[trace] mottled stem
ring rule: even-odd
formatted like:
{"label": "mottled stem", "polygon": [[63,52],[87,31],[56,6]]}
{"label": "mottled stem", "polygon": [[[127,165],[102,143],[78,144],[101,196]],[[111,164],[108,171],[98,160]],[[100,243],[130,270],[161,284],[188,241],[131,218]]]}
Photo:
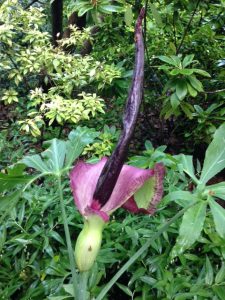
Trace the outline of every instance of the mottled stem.
{"label": "mottled stem", "polygon": [[142,33],[142,22],[145,14],[145,10],[146,9],[142,8],[136,23],[135,34],[136,53],[135,58],[135,67],[133,76],[132,85],[128,97],[126,107],[123,118],[123,129],[121,134],[117,145],[114,151],[111,156],[106,163],[99,178],[96,189],[94,195],[94,200],[98,202],[99,206],[101,207],[107,202],[111,195],[114,188],[127,155],[129,144],[133,134],[142,98],[143,89],[144,69],[144,45]]}

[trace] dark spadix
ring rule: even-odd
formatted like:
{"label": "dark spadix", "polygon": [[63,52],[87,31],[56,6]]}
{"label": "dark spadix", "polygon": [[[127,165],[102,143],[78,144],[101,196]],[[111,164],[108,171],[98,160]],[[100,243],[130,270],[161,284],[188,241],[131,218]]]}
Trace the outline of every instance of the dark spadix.
{"label": "dark spadix", "polygon": [[94,199],[99,203],[101,207],[108,201],[116,184],[116,182],[120,173],[127,155],[129,144],[133,134],[142,98],[143,87],[144,71],[144,45],[142,33],[142,23],[145,13],[144,7],[142,8],[137,21],[135,31],[135,40],[136,48],[135,63],[135,67],[133,76],[132,85],[128,97],[123,119],[123,129],[117,145],[114,151],[108,160],[103,169],[98,181],[96,189],[94,193]]}

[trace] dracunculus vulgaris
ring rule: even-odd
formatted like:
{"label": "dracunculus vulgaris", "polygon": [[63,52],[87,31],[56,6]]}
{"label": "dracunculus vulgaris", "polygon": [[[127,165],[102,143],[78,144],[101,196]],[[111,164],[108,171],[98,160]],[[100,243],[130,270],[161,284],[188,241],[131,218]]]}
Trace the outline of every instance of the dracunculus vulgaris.
{"label": "dracunculus vulgaris", "polygon": [[[135,56],[135,66],[131,88],[128,97],[123,119],[123,129],[117,145],[112,155],[108,158],[103,158],[95,164],[91,164],[80,161],[77,163],[70,174],[71,186],[76,206],[84,218],[84,226],[77,240],[75,250],[75,258],[79,271],[88,271],[92,266],[101,247],[102,233],[105,223],[109,221],[110,214],[114,212],[117,208],[122,207],[134,213],[154,214],[156,207],[162,196],[163,190],[164,165],[160,163],[156,164],[153,169],[143,169],[123,164],[127,156],[129,144],[133,134],[142,98],[144,73],[144,45],[142,33],[142,23],[145,13],[144,7],[140,13],[136,23],[135,34],[136,55]],[[140,191],[147,186],[148,193],[148,197],[139,197]]]}

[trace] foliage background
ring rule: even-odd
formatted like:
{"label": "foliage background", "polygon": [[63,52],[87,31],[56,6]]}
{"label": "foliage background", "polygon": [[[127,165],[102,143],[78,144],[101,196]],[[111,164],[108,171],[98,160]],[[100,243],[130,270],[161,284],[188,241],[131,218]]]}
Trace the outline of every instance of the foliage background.
{"label": "foliage background", "polygon": [[[39,153],[48,147],[43,142],[57,137],[65,140],[70,131],[80,125],[96,129],[99,133],[93,142],[85,147],[82,158],[95,160],[111,153],[117,140],[124,106],[126,100],[134,63],[134,42],[133,37],[135,20],[142,5],[147,5],[144,33],[146,52],[144,98],[134,138],[130,147],[129,163],[143,168],[152,167],[153,163],[161,161],[168,167],[165,182],[165,196],[155,217],[130,215],[121,210],[115,213],[104,232],[102,248],[89,279],[89,290],[95,298],[105,284],[157,229],[180,209],[180,204],[166,198],[167,194],[176,190],[191,191],[193,187],[191,180],[180,171],[179,163],[174,155],[182,152],[194,155],[194,162],[198,176],[207,145],[211,142],[213,133],[225,119],[224,92],[225,73],[224,24],[224,0],[212,1],[161,0],[144,2],[119,0],[115,1],[100,0],[96,2],[64,0],[62,12],[53,10],[48,1],[27,1],[8,0],[0,2],[0,129],[0,160],[1,174],[10,173],[10,167],[25,155]],[[20,186],[12,193],[1,189],[0,212],[0,299],[71,299],[70,273],[60,208],[53,179],[41,179],[23,193],[19,201],[17,197]],[[174,258],[170,255],[179,231],[181,220],[172,225],[136,262],[113,288],[105,299],[195,299],[225,299],[225,241],[214,228],[212,216],[207,209],[203,230],[198,240],[188,249]],[[67,213],[72,239],[74,244],[82,226],[82,220],[73,203],[67,176],[63,180]],[[57,43],[52,35],[52,20],[62,15],[62,38]],[[67,27],[74,12],[76,17],[68,34]],[[212,184],[224,180],[224,173],[213,179]],[[19,166],[12,174],[26,174]],[[9,200],[13,208],[8,210]],[[31,168],[27,174],[33,175]]]}

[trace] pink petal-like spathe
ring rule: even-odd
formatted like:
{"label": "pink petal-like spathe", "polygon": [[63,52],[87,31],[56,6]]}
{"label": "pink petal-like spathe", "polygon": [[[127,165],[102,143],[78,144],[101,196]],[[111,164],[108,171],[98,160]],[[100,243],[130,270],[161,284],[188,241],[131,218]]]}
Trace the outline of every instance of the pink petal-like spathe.
{"label": "pink petal-like spathe", "polygon": [[150,169],[147,170],[138,168],[132,166],[124,165],[121,171],[111,196],[107,202],[102,208],[103,211],[109,214],[116,210],[118,208],[122,206],[144,183],[147,180],[154,175],[154,171]]}
{"label": "pink petal-like spathe", "polygon": [[[76,206],[82,215],[85,215],[86,210],[90,208],[93,200],[93,196],[97,183],[98,179],[107,159],[103,157],[98,163],[92,164],[86,163],[82,161],[78,162],[73,169],[70,174],[70,182]],[[97,210],[97,208],[93,208],[93,210]]]}
{"label": "pink petal-like spathe", "polygon": [[[122,206],[128,210],[135,213],[144,213],[153,214],[157,204],[161,199],[163,192],[163,179],[165,171],[163,164],[156,164],[153,171],[152,169],[146,170],[130,166],[124,165],[122,169],[112,194],[107,203],[101,208],[97,199],[93,199],[93,195],[101,172],[107,160],[106,158],[102,158],[98,163],[90,164],[83,162],[78,162],[70,174],[71,186],[76,204],[82,215],[98,214],[104,221],[108,221],[109,215],[118,208]],[[155,179],[154,193],[150,202],[148,209],[138,208],[133,196],[138,189],[153,175]]]}
{"label": "pink petal-like spathe", "polygon": [[125,203],[124,202],[123,208],[133,213],[142,213],[149,214],[153,215],[155,213],[156,207],[158,203],[161,199],[163,195],[163,180],[165,173],[165,168],[163,164],[159,163],[157,163],[154,167],[154,178],[155,182],[153,194],[152,198],[149,199],[149,205],[147,209],[141,208],[139,208],[133,196]]}

